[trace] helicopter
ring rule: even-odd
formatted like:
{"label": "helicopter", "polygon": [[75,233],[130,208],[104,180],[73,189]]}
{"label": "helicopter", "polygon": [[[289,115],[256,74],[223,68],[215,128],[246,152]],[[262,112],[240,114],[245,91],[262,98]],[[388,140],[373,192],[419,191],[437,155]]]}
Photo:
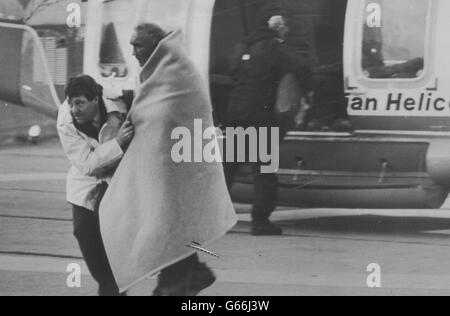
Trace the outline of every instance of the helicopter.
{"label": "helicopter", "polygon": [[[311,114],[309,127],[305,129],[292,129],[280,145],[279,206],[350,208],[387,208],[392,209],[413,208],[430,209],[441,208],[450,190],[450,91],[445,88],[450,82],[450,60],[446,58],[450,50],[450,40],[446,34],[449,24],[445,13],[450,6],[446,0],[283,0],[291,28],[287,43],[297,54],[310,58],[318,84],[315,92],[317,105]],[[134,90],[138,84],[139,67],[133,57],[129,38],[137,21],[156,23],[167,29],[182,29],[187,51],[202,75],[211,95],[216,123],[221,124],[233,84],[228,74],[229,57],[236,44],[250,34],[256,23],[256,13],[264,4],[263,0],[91,0],[87,1],[63,1],[57,12],[49,6],[41,11],[34,23],[0,20],[0,36],[2,43],[0,65],[0,100],[30,107],[54,117],[63,98],[64,85],[71,76],[80,73],[91,75],[108,90]],[[253,181],[251,169],[244,166],[231,193],[235,202],[248,203],[252,201]],[[67,4],[79,4],[82,26],[73,28],[66,25],[68,15]],[[352,130],[333,129],[333,122],[345,118],[351,122]],[[51,22],[57,13],[61,22]]]}

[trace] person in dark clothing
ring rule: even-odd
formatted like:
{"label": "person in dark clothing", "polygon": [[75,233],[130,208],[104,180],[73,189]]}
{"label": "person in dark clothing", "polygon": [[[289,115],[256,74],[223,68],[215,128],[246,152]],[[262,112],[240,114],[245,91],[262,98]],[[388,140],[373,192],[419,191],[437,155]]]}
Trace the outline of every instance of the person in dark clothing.
{"label": "person in dark clothing", "polygon": [[119,290],[109,263],[100,230],[100,223],[98,207],[103,195],[106,191],[107,187],[106,183],[102,183],[96,187],[99,194],[94,212],[82,207],[76,205],[72,205],[74,235],[78,242],[82,255],[85,260],[89,270],[95,281],[99,284],[99,288],[98,292],[99,296],[120,296]]}
{"label": "person in dark clothing", "polygon": [[[291,53],[283,40],[289,30],[281,9],[277,4],[270,4],[261,10],[258,16],[259,25],[257,29],[245,42],[238,44],[232,57],[231,66],[231,75],[234,82],[234,88],[231,94],[226,123],[227,127],[269,127],[279,127],[281,139],[288,130],[282,126],[282,120],[278,119],[275,108],[278,88],[283,76],[289,73],[294,73],[300,83],[299,89],[308,94],[312,95],[313,85],[312,72],[309,66],[310,62]],[[277,204],[278,181],[275,173],[266,174],[260,172],[261,163],[257,163],[252,166],[255,176],[254,204],[252,214],[253,223],[252,228],[252,234],[257,236],[262,235],[282,235],[282,230],[271,223],[269,219]],[[233,184],[235,175],[242,165],[238,163],[226,163],[225,168],[227,183],[230,190]]]}

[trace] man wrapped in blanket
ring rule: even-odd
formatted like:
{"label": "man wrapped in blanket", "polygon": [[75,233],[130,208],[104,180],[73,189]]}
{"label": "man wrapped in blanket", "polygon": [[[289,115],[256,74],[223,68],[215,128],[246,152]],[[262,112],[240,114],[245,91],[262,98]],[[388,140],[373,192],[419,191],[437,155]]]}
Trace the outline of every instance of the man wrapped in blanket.
{"label": "man wrapped in blanket", "polygon": [[182,127],[194,134],[194,121],[202,120],[204,129],[213,127],[212,110],[205,83],[185,51],[181,31],[167,33],[155,24],[142,24],[136,27],[131,43],[134,48],[134,55],[141,65],[140,85],[136,91],[127,120],[135,127],[135,136],[114,175],[100,207],[101,228],[108,257],[119,288],[125,291],[151,275],[160,272],[158,285],[153,294],[159,296],[193,296],[214,283],[216,279],[211,270],[199,260],[195,250],[188,245],[194,244],[203,246],[219,238],[236,224],[236,215],[226,185],[224,173],[220,162],[215,163],[199,162],[175,162],[171,155],[176,140],[172,139],[173,130]]}

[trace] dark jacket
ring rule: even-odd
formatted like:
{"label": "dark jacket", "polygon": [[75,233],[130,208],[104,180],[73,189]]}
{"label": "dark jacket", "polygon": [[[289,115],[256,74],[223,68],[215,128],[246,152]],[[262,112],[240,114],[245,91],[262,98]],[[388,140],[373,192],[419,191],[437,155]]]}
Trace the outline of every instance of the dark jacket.
{"label": "dark jacket", "polygon": [[230,101],[227,118],[228,125],[252,125],[261,122],[261,117],[270,120],[275,117],[274,107],[275,107],[278,86],[283,76],[288,73],[293,73],[297,75],[301,83],[301,88],[306,92],[313,90],[313,82],[311,69],[308,61],[292,54],[284,42],[277,37],[276,33],[267,28],[262,27],[244,42],[239,44],[236,48],[231,61],[231,76],[234,82],[234,87],[230,97]]}

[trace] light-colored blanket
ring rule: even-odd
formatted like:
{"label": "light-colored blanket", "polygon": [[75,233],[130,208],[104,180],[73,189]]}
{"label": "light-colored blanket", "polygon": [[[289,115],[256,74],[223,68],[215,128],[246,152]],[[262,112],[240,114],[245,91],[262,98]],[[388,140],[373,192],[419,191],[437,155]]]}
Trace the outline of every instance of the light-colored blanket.
{"label": "light-colored blanket", "polygon": [[125,291],[148,276],[154,274],[164,268],[193,254],[195,250],[186,246],[194,242],[204,246],[222,236],[235,225],[237,218],[226,185],[221,163],[175,163],[171,156],[172,146],[179,141],[171,139],[172,131],[178,127],[187,127],[194,137],[194,119],[201,119],[205,128],[213,126],[212,109],[204,81],[184,51],[181,32],[177,31],[168,35],[160,44],[155,52],[144,67],[141,76],[141,85],[137,91],[136,97],[129,116],[135,127],[135,136],[115,174],[100,207],[101,230],[110,263],[120,289]]}

